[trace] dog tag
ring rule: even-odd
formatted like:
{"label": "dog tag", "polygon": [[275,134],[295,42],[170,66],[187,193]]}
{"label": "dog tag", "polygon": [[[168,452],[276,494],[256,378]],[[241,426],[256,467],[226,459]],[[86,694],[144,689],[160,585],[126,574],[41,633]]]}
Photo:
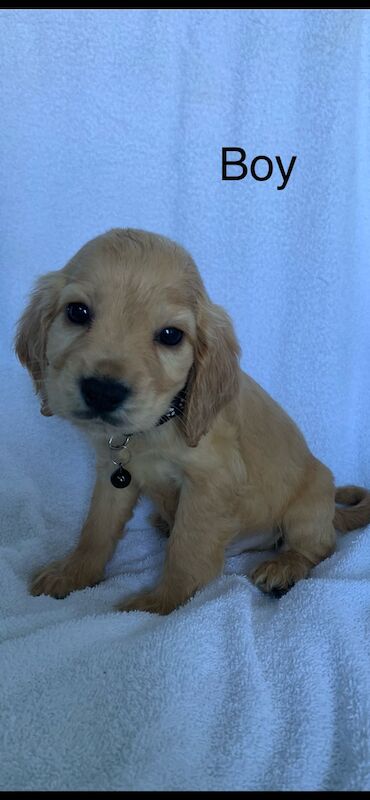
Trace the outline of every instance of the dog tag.
{"label": "dog tag", "polygon": [[117,470],[113,472],[110,479],[112,484],[115,488],[126,488],[130,484],[131,480],[131,474],[125,469],[120,465]]}

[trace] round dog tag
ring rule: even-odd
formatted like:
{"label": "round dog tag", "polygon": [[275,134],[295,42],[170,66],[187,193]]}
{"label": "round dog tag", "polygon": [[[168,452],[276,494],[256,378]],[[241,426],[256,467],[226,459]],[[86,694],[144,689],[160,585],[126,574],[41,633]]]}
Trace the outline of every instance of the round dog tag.
{"label": "round dog tag", "polygon": [[117,470],[113,472],[110,479],[112,484],[115,488],[126,488],[130,484],[131,480],[131,474],[125,469],[120,465]]}

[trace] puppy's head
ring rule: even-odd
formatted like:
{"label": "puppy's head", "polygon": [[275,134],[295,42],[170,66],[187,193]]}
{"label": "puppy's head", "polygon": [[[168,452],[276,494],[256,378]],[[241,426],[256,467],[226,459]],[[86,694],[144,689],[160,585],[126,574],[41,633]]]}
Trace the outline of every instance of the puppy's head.
{"label": "puppy's head", "polygon": [[125,433],[143,432],[154,428],[180,390],[186,386],[186,405],[179,424],[188,444],[194,447],[209,428],[215,415],[236,393],[238,386],[238,346],[229,319],[223,310],[210,302],[194,262],[184,250],[173,242],[157,235],[129,229],[116,229],[96,238],[83,247],[62,270],[49,273],[39,280],[28,305],[19,322],[16,339],[16,351],[21,363],[29,369],[42,400],[42,414],[56,414],[91,430],[113,433],[116,428]]}

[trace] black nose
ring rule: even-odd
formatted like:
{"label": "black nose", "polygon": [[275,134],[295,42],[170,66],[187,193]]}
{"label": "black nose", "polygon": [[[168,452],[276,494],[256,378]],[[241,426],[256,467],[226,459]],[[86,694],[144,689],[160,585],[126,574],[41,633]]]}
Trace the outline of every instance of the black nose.
{"label": "black nose", "polygon": [[108,378],[96,378],[92,377],[82,379],[80,384],[81,392],[86,404],[98,413],[109,412],[113,411],[121,405],[129,392],[128,388],[124,384]]}

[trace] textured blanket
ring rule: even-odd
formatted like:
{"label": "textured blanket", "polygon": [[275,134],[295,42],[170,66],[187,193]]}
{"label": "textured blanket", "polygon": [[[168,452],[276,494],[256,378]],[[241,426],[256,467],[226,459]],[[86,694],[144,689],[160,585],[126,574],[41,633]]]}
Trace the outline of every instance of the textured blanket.
{"label": "textured blanket", "polygon": [[81,514],[80,499],[85,465],[75,434],[53,419],[50,445],[39,448],[38,441],[44,421],[39,419],[27,441],[28,457],[16,459],[13,447],[2,453],[1,509],[2,513],[0,560],[1,604],[1,754],[0,787],[4,789],[258,789],[370,789],[370,529],[340,538],[337,552],[313,571],[312,575],[278,601],[262,595],[245,577],[265,553],[234,555],[227,560],[225,573],[186,605],[165,618],[138,612],[123,614],[112,610],[118,600],[156,582],[163,562],[166,540],[153,530],[146,529],[143,511],[121,542],[102,585],[70,595],[66,600],[29,596],[26,586],[31,574],[39,565],[65,553],[77,536]]}

